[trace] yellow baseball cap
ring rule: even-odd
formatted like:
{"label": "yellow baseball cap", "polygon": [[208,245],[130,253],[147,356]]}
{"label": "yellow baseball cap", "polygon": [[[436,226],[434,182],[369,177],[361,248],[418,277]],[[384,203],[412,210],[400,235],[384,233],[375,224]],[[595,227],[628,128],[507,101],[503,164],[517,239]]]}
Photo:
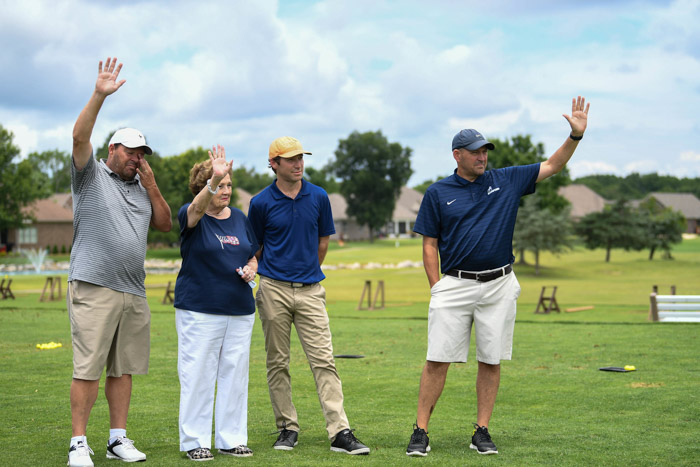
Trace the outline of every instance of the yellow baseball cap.
{"label": "yellow baseball cap", "polygon": [[311,155],[312,153],[304,150],[301,143],[295,138],[287,136],[283,136],[274,140],[270,145],[269,150],[269,159],[273,159],[277,157],[290,158],[302,154],[307,154]]}

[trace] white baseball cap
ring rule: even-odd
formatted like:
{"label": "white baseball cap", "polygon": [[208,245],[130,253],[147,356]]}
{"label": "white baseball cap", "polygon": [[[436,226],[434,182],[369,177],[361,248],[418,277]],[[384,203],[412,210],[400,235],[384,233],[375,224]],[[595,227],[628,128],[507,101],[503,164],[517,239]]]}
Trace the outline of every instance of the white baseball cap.
{"label": "white baseball cap", "polygon": [[131,128],[123,128],[116,131],[111,138],[108,145],[117,144],[121,144],[128,148],[139,148],[143,147],[146,154],[151,155],[153,151],[147,144],[144,135],[138,130]]}

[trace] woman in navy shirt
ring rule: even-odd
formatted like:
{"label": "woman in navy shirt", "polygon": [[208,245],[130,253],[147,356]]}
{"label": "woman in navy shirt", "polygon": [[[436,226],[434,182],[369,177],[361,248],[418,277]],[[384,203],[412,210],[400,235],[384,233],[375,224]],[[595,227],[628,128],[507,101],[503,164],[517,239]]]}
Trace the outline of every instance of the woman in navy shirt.
{"label": "woman in navy shirt", "polygon": [[255,308],[252,290],[258,263],[254,255],[258,245],[247,217],[238,209],[229,206],[232,190],[232,162],[226,162],[224,147],[216,145],[209,153],[210,159],[194,165],[191,170],[189,187],[195,197],[193,201],[182,206],[178,213],[180,227],[182,264],[176,283],[174,303],[178,338],[178,373],[181,386],[179,419],[180,447],[190,459],[200,461],[214,459],[211,450],[211,430],[215,407],[215,446],[221,454],[245,457],[254,454],[247,446],[247,408],[249,355]]}

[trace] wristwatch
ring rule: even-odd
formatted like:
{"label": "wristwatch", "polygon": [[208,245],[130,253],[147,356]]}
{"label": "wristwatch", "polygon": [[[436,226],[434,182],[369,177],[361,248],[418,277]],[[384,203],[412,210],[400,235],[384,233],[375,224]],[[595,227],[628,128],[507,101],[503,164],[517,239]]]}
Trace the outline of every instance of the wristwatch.
{"label": "wristwatch", "polygon": [[583,135],[578,136],[574,136],[571,132],[569,136],[572,140],[576,141],[580,141],[583,137]]}
{"label": "wristwatch", "polygon": [[216,190],[212,190],[211,183],[211,179],[208,179],[206,185],[209,192],[213,195],[217,194],[219,190],[219,188],[217,185]]}

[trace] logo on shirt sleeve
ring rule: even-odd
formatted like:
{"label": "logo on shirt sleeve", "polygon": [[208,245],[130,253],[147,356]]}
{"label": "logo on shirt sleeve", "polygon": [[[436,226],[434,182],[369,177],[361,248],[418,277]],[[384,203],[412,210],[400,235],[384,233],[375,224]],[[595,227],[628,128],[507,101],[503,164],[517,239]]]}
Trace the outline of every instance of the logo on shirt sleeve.
{"label": "logo on shirt sleeve", "polygon": [[215,234],[217,238],[220,242],[221,244],[221,248],[224,249],[224,244],[238,245],[240,244],[239,239],[235,236],[221,236],[217,234]]}

